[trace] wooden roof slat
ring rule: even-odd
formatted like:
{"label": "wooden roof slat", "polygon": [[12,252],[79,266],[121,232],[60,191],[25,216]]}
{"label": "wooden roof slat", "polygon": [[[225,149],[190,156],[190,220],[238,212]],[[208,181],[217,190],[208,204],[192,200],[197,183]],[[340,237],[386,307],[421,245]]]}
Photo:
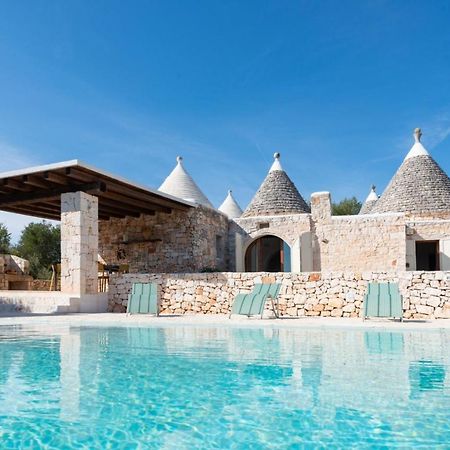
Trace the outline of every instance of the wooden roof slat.
{"label": "wooden roof slat", "polygon": [[7,188],[12,192],[19,191],[24,192],[22,191],[29,192],[33,190],[32,186],[28,186],[17,180],[12,178],[7,178],[2,180],[2,185]]}
{"label": "wooden roof slat", "polygon": [[45,179],[57,184],[65,186],[69,184],[67,178],[60,174],[55,172],[46,171],[45,173],[44,171],[44,177]]}
{"label": "wooden roof slat", "polygon": [[111,192],[108,185],[106,191],[103,193],[102,198],[110,199],[119,203],[126,204],[130,205],[133,208],[137,208],[143,211],[151,211],[155,212],[155,211],[167,213],[171,213],[171,208],[163,207],[152,202],[147,201],[143,201],[136,199],[124,196],[115,192]]}
{"label": "wooden roof slat", "polygon": [[23,175],[22,178],[23,183],[31,186],[46,189],[54,187],[54,185],[37,176],[33,175]]}
{"label": "wooden roof slat", "polygon": [[6,205],[15,205],[36,203],[57,198],[62,194],[70,192],[82,191],[87,192],[102,190],[102,183],[98,182],[94,182],[92,183],[88,183],[81,185],[75,185],[44,190],[40,190],[27,193],[22,192],[20,193],[7,195],[0,197],[0,207]]}

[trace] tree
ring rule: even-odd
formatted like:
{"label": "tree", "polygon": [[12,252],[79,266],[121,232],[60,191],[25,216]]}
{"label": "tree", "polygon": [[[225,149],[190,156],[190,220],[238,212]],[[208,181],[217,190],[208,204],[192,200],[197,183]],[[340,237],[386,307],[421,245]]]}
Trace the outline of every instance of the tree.
{"label": "tree", "polygon": [[8,231],[7,227],[4,224],[0,223],[0,253],[4,254],[5,253],[10,253],[11,243],[11,235]]}
{"label": "tree", "polygon": [[25,227],[21,234],[20,240],[15,248],[17,255],[30,261],[30,273],[34,278],[47,279],[51,277],[51,265],[59,262],[61,257],[60,244],[60,227],[57,225],[55,226],[45,221],[38,223],[31,223]]}
{"label": "tree", "polygon": [[361,208],[362,203],[357,200],[355,196],[350,198],[345,198],[338,203],[332,203],[332,215],[354,215],[358,214]]}

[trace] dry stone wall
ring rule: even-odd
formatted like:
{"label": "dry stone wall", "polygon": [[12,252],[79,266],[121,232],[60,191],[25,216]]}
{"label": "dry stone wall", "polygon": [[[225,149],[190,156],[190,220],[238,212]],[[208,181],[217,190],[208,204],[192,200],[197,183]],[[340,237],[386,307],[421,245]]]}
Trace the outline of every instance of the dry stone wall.
{"label": "dry stone wall", "polygon": [[226,270],[226,254],[228,230],[228,218],[223,214],[209,208],[199,206],[188,211],[174,211],[170,214],[157,213],[153,216],[143,215],[137,218],[129,217],[122,219],[113,218],[107,221],[99,221],[99,254],[109,264],[129,264],[129,272],[193,272],[208,269]]}
{"label": "dry stone wall", "polygon": [[406,266],[406,242],[404,217],[400,214],[374,216],[370,215],[340,216],[332,216],[329,221],[319,222],[315,226],[314,259],[314,269],[323,271],[340,270],[379,271],[404,270]]}
{"label": "dry stone wall", "polygon": [[369,281],[389,281],[398,282],[404,301],[404,317],[416,319],[450,318],[450,272],[372,272],[286,273],[221,273],[204,274],[130,274],[113,276],[110,283],[109,300],[109,311],[125,313],[129,294],[133,282],[152,282],[158,285],[162,314],[228,314],[235,296],[240,292],[251,292],[255,283],[266,282],[276,282],[282,285],[279,297],[279,309],[282,316],[289,317],[314,316],[359,317],[364,297]]}

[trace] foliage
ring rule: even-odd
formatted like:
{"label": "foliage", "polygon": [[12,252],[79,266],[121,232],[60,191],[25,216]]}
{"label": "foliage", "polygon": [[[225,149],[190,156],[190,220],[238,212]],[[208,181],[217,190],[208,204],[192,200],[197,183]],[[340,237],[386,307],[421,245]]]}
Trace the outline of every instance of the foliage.
{"label": "foliage", "polygon": [[60,228],[44,221],[39,223],[31,223],[24,228],[19,241],[15,249],[15,254],[30,261],[30,273],[34,278],[45,279],[49,279],[51,275],[51,265],[59,262],[61,257],[60,244]]}
{"label": "foliage", "polygon": [[349,198],[345,198],[338,203],[332,203],[332,215],[354,215],[358,214],[361,208],[362,203],[355,198],[357,197],[353,197]]}
{"label": "foliage", "polygon": [[10,253],[11,245],[11,235],[8,231],[7,227],[4,224],[0,223],[0,253],[4,253],[6,254]]}

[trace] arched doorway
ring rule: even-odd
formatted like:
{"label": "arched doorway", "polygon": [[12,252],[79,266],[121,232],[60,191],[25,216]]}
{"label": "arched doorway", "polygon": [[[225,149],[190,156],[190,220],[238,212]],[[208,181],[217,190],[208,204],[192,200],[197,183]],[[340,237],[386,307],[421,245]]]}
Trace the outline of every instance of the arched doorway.
{"label": "arched doorway", "polygon": [[291,261],[290,248],[283,240],[275,236],[269,235],[257,239],[251,243],[246,252],[245,257],[245,270],[248,272],[290,272],[291,268],[290,261]]}

